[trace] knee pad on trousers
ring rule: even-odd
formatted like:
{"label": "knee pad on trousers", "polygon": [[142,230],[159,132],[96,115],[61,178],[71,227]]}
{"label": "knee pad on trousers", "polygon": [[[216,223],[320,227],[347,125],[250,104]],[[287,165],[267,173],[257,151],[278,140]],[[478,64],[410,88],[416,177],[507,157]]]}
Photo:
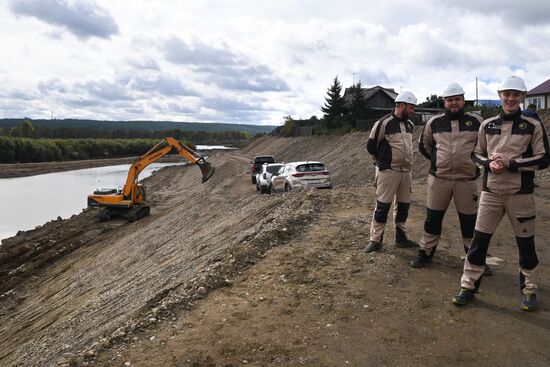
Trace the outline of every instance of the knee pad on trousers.
{"label": "knee pad on trousers", "polygon": [[424,232],[434,235],[440,235],[442,231],[442,223],[446,210],[436,210],[427,208],[427,212],[426,219],[424,225]]}
{"label": "knee pad on trousers", "polygon": [[408,213],[410,205],[410,203],[406,203],[398,202],[397,205],[397,211],[395,219],[396,224],[397,223],[405,223],[408,217]]}
{"label": "knee pad on trousers", "polygon": [[470,248],[467,255],[468,261],[473,264],[478,266],[482,266],[486,265],[485,262],[488,248],[492,235],[492,234],[485,233],[475,230],[473,236]]}
{"label": "knee pad on trousers", "polygon": [[518,246],[519,252],[519,263],[521,268],[528,270],[534,269],[539,263],[536,252],[535,247],[534,236],[529,237],[516,237],[516,241]]}
{"label": "knee pad on trousers", "polygon": [[386,223],[387,221],[388,214],[391,206],[391,203],[386,203],[378,201],[377,202],[374,214],[374,218],[376,222],[381,223]]}
{"label": "knee pad on trousers", "polygon": [[468,214],[458,213],[460,225],[462,236],[464,238],[471,238],[473,237],[475,225],[477,214]]}

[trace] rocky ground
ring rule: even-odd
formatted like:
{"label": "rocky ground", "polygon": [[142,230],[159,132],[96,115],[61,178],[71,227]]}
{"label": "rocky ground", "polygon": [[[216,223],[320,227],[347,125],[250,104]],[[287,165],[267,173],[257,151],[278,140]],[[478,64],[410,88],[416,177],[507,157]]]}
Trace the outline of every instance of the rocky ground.
{"label": "rocky ground", "polygon": [[[132,224],[121,220],[98,223],[93,209],[66,220],[55,221],[2,242],[0,253],[0,366],[56,365],[77,366],[449,366],[550,366],[550,285],[548,237],[550,230],[550,185],[541,177],[537,194],[537,244],[542,265],[539,295],[540,310],[531,314],[519,310],[517,251],[509,223],[503,220],[490,246],[495,276],[485,278],[480,292],[473,303],[460,310],[449,301],[459,287],[463,255],[457,216],[452,207],[444,223],[444,232],[434,263],[420,271],[407,265],[416,252],[392,246],[393,228],[388,224],[385,247],[379,254],[363,254],[374,202],[372,183],[373,167],[365,148],[366,133],[332,137],[286,138],[262,137],[240,151],[214,153],[208,158],[216,167],[216,175],[201,185],[198,167],[167,167],[146,180],[152,206],[152,215]],[[322,160],[330,169],[334,185],[332,190],[309,190],[260,196],[250,182],[249,161],[255,154],[273,154],[280,160]],[[414,173],[413,201],[408,222],[412,238],[420,239],[425,213],[425,160],[417,155]]]}

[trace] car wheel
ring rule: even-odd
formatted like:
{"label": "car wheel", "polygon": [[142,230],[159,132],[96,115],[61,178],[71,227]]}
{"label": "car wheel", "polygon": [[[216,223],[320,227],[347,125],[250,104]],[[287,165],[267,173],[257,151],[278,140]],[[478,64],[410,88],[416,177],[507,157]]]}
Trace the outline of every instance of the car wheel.
{"label": "car wheel", "polygon": [[285,192],[290,192],[292,190],[291,186],[287,183],[285,183]]}
{"label": "car wheel", "polygon": [[264,186],[260,186],[259,190],[261,194],[266,194],[267,192],[266,188]]}
{"label": "car wheel", "polygon": [[268,189],[268,193],[270,194],[273,194],[275,192],[274,188],[272,184],[271,183]]}
{"label": "car wheel", "polygon": [[252,184],[256,184],[256,180],[255,176],[252,176],[251,178]]}
{"label": "car wheel", "polygon": [[256,183],[256,191],[260,191],[260,187],[258,183]]}

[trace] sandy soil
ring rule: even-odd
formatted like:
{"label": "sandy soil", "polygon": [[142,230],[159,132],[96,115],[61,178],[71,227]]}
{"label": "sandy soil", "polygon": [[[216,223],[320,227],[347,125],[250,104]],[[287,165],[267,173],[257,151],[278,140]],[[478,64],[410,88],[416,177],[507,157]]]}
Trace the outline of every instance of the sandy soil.
{"label": "sandy soil", "polygon": [[[383,252],[366,255],[361,251],[366,242],[374,201],[372,183],[373,167],[365,148],[367,135],[362,133],[335,137],[285,138],[263,137],[240,151],[214,153],[209,158],[218,171],[208,182],[200,185],[200,173],[197,167],[167,167],[145,180],[152,205],[152,215],[132,224],[117,220],[98,224],[93,209],[71,219],[50,222],[37,229],[4,241],[0,253],[0,366],[54,365],[77,366],[447,366],[550,366],[550,286],[548,238],[550,231],[550,184],[541,179],[537,194],[537,244],[542,265],[539,295],[540,310],[531,314],[519,310],[517,251],[509,223],[503,220],[489,250],[496,263],[494,276],[485,278],[475,302],[460,310],[449,301],[459,286],[463,255],[457,216],[452,207],[446,216],[442,240],[433,264],[424,269],[413,269],[407,265],[416,252],[392,246],[393,227],[389,224]],[[261,196],[250,182],[249,161],[255,154],[272,154],[285,161],[308,159],[324,161],[330,169],[334,185],[332,190],[309,190]],[[413,201],[408,222],[412,239],[420,238],[425,214],[425,187],[426,163],[417,155]]]}

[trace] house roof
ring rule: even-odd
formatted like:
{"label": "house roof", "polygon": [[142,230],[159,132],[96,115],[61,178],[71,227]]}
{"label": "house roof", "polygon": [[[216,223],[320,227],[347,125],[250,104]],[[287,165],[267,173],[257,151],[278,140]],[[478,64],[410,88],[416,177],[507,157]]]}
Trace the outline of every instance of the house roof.
{"label": "house roof", "polygon": [[[363,96],[364,96],[364,100],[368,100],[369,99],[378,92],[381,91],[385,93],[390,98],[394,101],[398,94],[395,92],[393,88],[386,88],[379,86],[374,86],[376,87],[368,88],[362,88]],[[352,96],[353,89],[351,88],[346,88],[345,92],[344,93],[344,97],[349,103],[353,97]]]}
{"label": "house roof", "polygon": [[546,81],[534,88],[529,91],[528,90],[527,96],[531,95],[546,94],[550,93],[550,79],[549,79]]}

